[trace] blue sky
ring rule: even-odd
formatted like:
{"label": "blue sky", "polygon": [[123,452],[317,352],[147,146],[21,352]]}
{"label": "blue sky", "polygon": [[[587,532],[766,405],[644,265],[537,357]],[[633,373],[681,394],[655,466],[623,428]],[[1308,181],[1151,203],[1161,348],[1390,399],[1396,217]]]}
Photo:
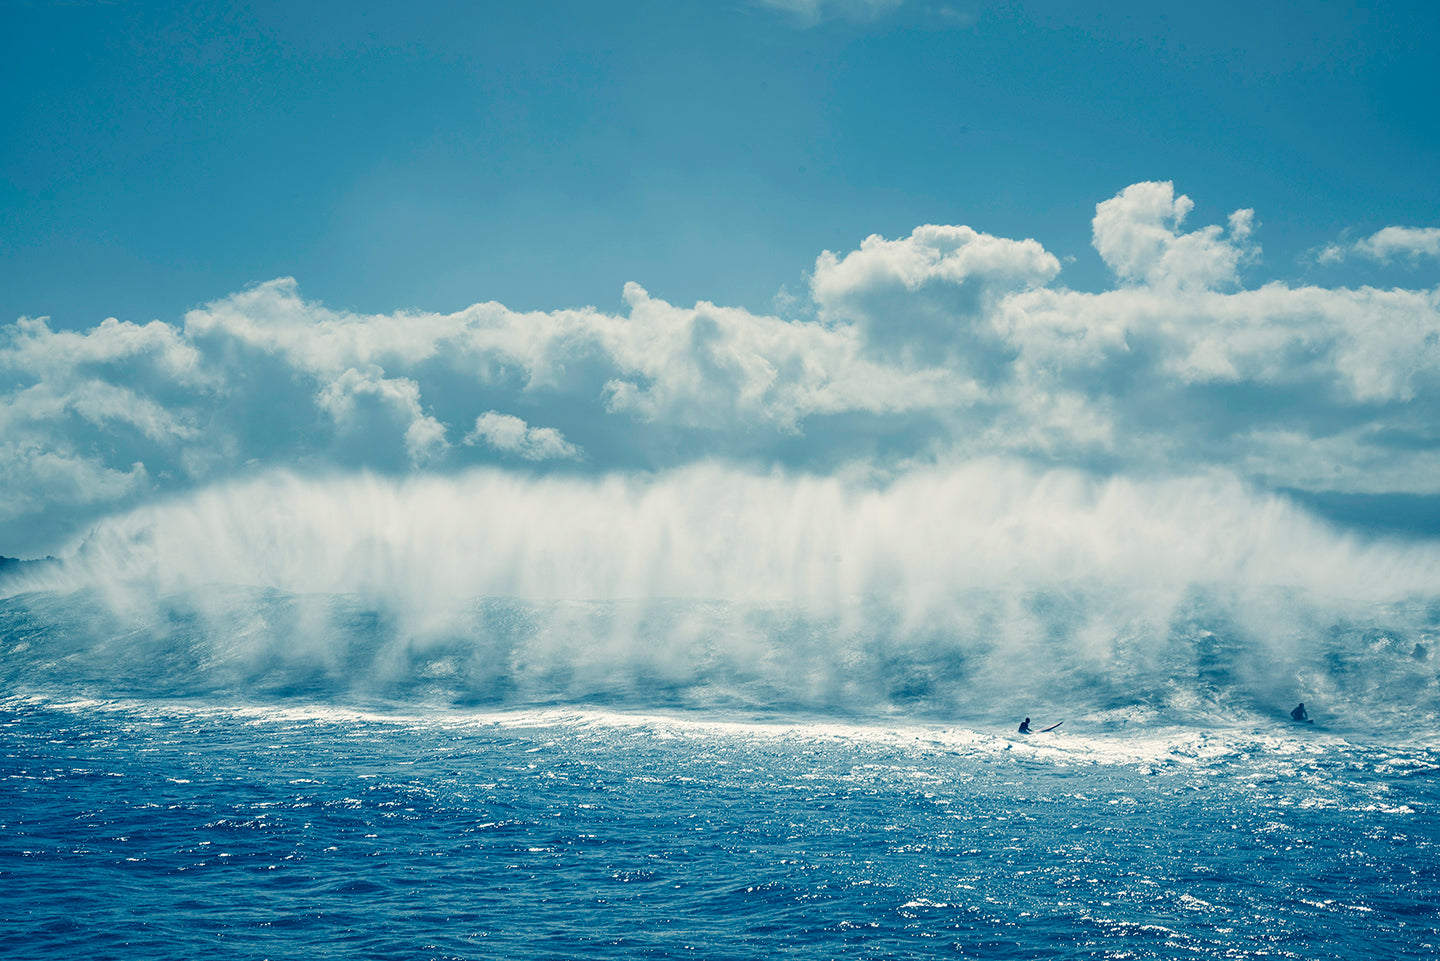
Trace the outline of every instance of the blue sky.
{"label": "blue sky", "polygon": [[1006,237],[1035,237],[1066,258],[1071,287],[1105,282],[1088,242],[1092,205],[1134,181],[1171,180],[1213,216],[1252,206],[1265,225],[1266,275],[1300,276],[1295,257],[1347,229],[1366,233],[1440,210],[1433,46],[1440,24],[1432,4],[1395,4],[1376,11],[1322,3],[1298,18],[1289,4],[1113,4],[817,3],[815,17],[748,2],[540,3],[5,4],[4,105],[0,108],[3,232],[0,317],[48,315],[64,326],[88,326],[108,316],[140,322],[164,319],[253,282],[294,275],[310,296],[354,310],[455,309],[489,298],[522,309],[617,305],[622,284],[633,279],[667,300],[766,308],[780,285],[797,285],[821,249],[846,249],[873,232],[892,237],[922,223],[962,223]]}
{"label": "blue sky", "polygon": [[745,468],[894,478],[917,466],[1000,458],[1105,477],[1231,474],[1260,489],[1297,492],[1338,517],[1433,531],[1440,485],[1440,312],[1440,136],[1434,4],[1317,5],[1300,17],[1289,4],[970,3],[890,0],[574,3],[521,4],[5,3],[0,17],[0,317],[0,554],[57,550],[105,513],[267,469],[447,474],[486,464],[527,474],[665,471],[706,459]]}

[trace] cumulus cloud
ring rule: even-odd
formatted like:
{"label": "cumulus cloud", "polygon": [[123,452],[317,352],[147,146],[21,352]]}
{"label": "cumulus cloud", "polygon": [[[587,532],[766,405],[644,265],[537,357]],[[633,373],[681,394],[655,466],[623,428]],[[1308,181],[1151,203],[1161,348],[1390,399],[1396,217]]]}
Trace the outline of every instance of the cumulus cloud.
{"label": "cumulus cloud", "polygon": [[[1306,489],[1440,494],[1440,363],[1440,289],[1244,285],[1241,268],[1257,258],[1255,215],[1239,209],[1223,225],[1184,226],[1195,205],[1169,183],[1141,183],[1096,205],[1093,244],[1116,277],[1113,289],[1082,293],[1062,285],[1060,261],[1035,239],[1013,240],[957,225],[925,225],[896,240],[871,235],[849,251],[820,253],[809,280],[809,305],[791,303],[785,317],[708,303],[674,305],[626,283],[621,310],[516,311],[488,301],[452,313],[339,311],[305,298],[292,278],[258,284],[191,311],[180,324],[106,321],[89,330],[65,331],[25,317],[0,329],[0,474],[11,533],[35,518],[71,518],[78,505],[117,503],[266,466],[364,467],[387,473],[462,468],[492,462],[581,460],[600,471],[646,471],[727,455],[827,470],[843,465],[883,473],[939,458],[1016,457],[1116,473],[1227,469],[1259,482]],[[1424,250],[1425,233],[1370,237],[1372,251]],[[455,445],[448,425],[474,424]]]}
{"label": "cumulus cloud", "polygon": [[855,329],[755,315],[742,309],[718,307],[705,301],[686,309],[650,297],[638,284],[626,284],[625,296],[631,311],[623,323],[604,323],[601,344],[618,373],[603,385],[607,406],[612,412],[629,414],[645,421],[712,430],[761,427],[792,433],[806,417],[851,411],[898,412],[966,402],[970,388],[942,371],[898,368],[869,359]]}
{"label": "cumulus cloud", "polygon": [[874,234],[863,241],[859,249],[841,257],[828,250],[819,255],[811,281],[812,296],[821,319],[855,323],[869,345],[890,359],[909,355],[964,354],[972,360],[999,347],[987,320],[994,306],[1005,294],[1046,284],[1060,272],[1059,261],[1034,240],[1014,241],[980,233],[968,227],[928,225],[917,228],[908,237],[891,241]]}
{"label": "cumulus cloud", "polygon": [[1229,293],[1205,292],[1181,299],[1154,289],[1125,289],[1095,294],[1049,289],[1011,298],[1003,305],[1000,326],[1017,352],[1016,371],[1069,381],[1102,377],[1113,390],[1119,386],[1107,371],[1131,381],[1156,378],[1174,388],[1210,384],[1251,384],[1303,392],[1310,406],[1407,402],[1435,388],[1440,291],[1298,288],[1272,283],[1256,290]]}
{"label": "cumulus cloud", "polygon": [[10,388],[0,415],[0,424],[11,437],[38,422],[52,422],[74,417],[96,427],[129,426],[152,440],[168,442],[192,440],[198,432],[183,410],[171,410],[145,393],[145,388],[177,387],[189,391],[205,391],[219,382],[216,373],[205,369],[202,354],[175,329],[158,321],[140,326],[109,318],[88,332],[52,331],[46,319],[21,318],[9,328],[6,346],[0,350],[0,373]]}
{"label": "cumulus cloud", "polygon": [[418,383],[407,378],[386,378],[378,367],[372,366],[363,371],[351,368],[329,383],[318,393],[316,400],[318,406],[329,413],[343,427],[357,429],[369,422],[369,418],[361,418],[357,409],[363,400],[369,399],[374,401],[405,425],[404,436],[405,446],[412,463],[418,465],[427,463],[441,456],[448,446],[444,426],[423,411]]}
{"label": "cumulus cloud", "polygon": [[21,518],[58,506],[63,508],[118,501],[144,489],[148,478],[143,464],[135,463],[124,469],[107,467],[99,457],[84,455],[63,444],[39,444],[28,441],[19,443],[0,442],[0,522]]}
{"label": "cumulus cloud", "polygon": [[335,377],[347,369],[415,365],[435,356],[458,330],[451,316],[406,311],[390,315],[366,315],[335,311],[302,299],[294,278],[282,278],[257,285],[187,313],[183,333],[188,341],[202,345],[211,340],[228,342],[285,358],[291,367],[317,377]]}
{"label": "cumulus cloud", "polygon": [[133,428],[150,440],[172,442],[194,439],[198,434],[183,412],[171,412],[158,403],[131,390],[99,380],[87,380],[67,385],[44,383],[17,391],[9,398],[7,409],[0,413],[0,425],[17,431],[44,421],[62,421],[71,415],[96,427],[107,428],[122,424]]}
{"label": "cumulus cloud", "polygon": [[137,448],[154,447],[172,456],[201,438],[201,431],[189,409],[172,401],[171,387],[182,393],[207,393],[217,384],[214,375],[204,369],[203,356],[172,327],[158,321],[141,326],[110,318],[86,332],[52,331],[46,318],[22,318],[0,330],[0,519],[25,521],[51,510],[108,504],[150,490],[153,479],[143,462],[134,459]]}
{"label": "cumulus cloud", "polygon": [[552,428],[533,428],[519,417],[489,411],[477,417],[473,430],[463,439],[466,445],[487,445],[497,450],[515,455],[527,460],[536,461],[555,459],[578,460],[584,455],[579,448],[565,440],[562,433]]}
{"label": "cumulus cloud", "polygon": [[1347,245],[1331,244],[1321,250],[1317,258],[1323,263],[1335,263],[1352,256],[1360,256],[1382,263],[1404,260],[1414,263],[1423,258],[1440,258],[1440,228],[1425,228],[1390,226],[1380,230],[1370,236]]}
{"label": "cumulus cloud", "polygon": [[185,329],[195,339],[237,343],[283,359],[288,366],[327,385],[351,369],[380,372],[438,365],[484,386],[512,387],[525,395],[582,394],[588,403],[602,397],[608,411],[651,422],[694,428],[767,427],[787,431],[810,415],[850,410],[898,410],[961,400],[963,392],[933,371],[900,370],[868,360],[854,330],[761,315],[704,302],[685,308],[652,298],[638,283],[625,284],[626,315],[607,314],[593,309],[517,312],[495,303],[478,304],[454,314],[361,315],[335,312],[302,299],[294,282],[288,279],[256,287],[188,314]]}
{"label": "cumulus cloud", "polygon": [[6,347],[0,350],[0,368],[47,379],[67,381],[109,367],[124,366],[133,373],[137,368],[150,368],[165,379],[189,387],[205,386],[214,382],[213,374],[205,370],[203,355],[179,330],[157,320],[142,326],[109,318],[91,330],[84,332],[51,330],[47,318],[22,318],[9,327]]}
{"label": "cumulus cloud", "polygon": [[1097,205],[1093,226],[1093,244],[1098,253],[1122,282],[1192,289],[1209,289],[1236,284],[1238,267],[1259,252],[1248,243],[1255,225],[1253,211],[1245,208],[1230,214],[1228,238],[1220,226],[1214,224],[1186,234],[1178,230],[1195,205],[1186,195],[1175,196],[1172,182],[1148,182],[1131,185],[1118,195]]}

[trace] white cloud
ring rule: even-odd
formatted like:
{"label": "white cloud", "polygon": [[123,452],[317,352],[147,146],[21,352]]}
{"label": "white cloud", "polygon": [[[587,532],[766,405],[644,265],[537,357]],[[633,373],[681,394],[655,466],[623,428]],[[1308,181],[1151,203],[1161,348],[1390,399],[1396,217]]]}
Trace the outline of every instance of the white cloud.
{"label": "white cloud", "polygon": [[350,368],[414,365],[431,358],[446,346],[446,337],[456,333],[456,326],[448,316],[406,311],[391,315],[364,315],[333,311],[319,304],[303,301],[294,278],[280,278],[229,296],[186,314],[184,335],[194,343],[213,337],[283,357],[295,368],[321,378],[335,377]]}
{"label": "white cloud", "polygon": [[1059,262],[1035,240],[1015,241],[984,234],[964,226],[927,225],[916,228],[908,238],[891,241],[874,234],[863,241],[859,249],[841,258],[827,250],[818,257],[811,285],[813,298],[823,314],[846,317],[856,296],[878,287],[896,287],[913,292],[933,283],[959,285],[969,282],[1000,289],[1033,287],[1049,282],[1060,270]]}
{"label": "white cloud", "polygon": [[1415,262],[1424,257],[1440,258],[1440,228],[1424,228],[1389,226],[1349,245],[1331,244],[1322,249],[1318,255],[1320,262],[1335,263],[1353,255],[1358,255],[1383,263],[1404,259]]}
{"label": "white cloud", "polygon": [[1093,240],[1096,251],[1122,282],[1188,289],[1213,289],[1237,283],[1237,267],[1258,254],[1258,249],[1247,244],[1254,227],[1253,210],[1238,210],[1231,215],[1229,240],[1224,237],[1224,230],[1215,224],[1186,234],[1178,230],[1195,205],[1186,195],[1176,196],[1171,182],[1148,182],[1131,185],[1115,197],[1097,205],[1093,226]]}
{"label": "white cloud", "polygon": [[106,466],[100,457],[82,455],[69,447],[0,441],[0,521],[18,518],[57,506],[66,507],[118,501],[143,489],[149,479],[143,463],[128,464],[128,470]]}
{"label": "white cloud", "polygon": [[628,315],[610,315],[591,309],[520,313],[490,302],[447,315],[412,313],[390,316],[343,314],[303,301],[290,280],[256,287],[188,314],[186,329],[198,338],[236,342],[286,360],[287,364],[326,385],[354,370],[372,370],[382,379],[390,369],[411,370],[423,364],[442,365],[468,380],[495,387],[516,380],[525,394],[587,394],[587,402],[603,395],[608,410],[652,422],[710,429],[759,426],[790,430],[811,415],[853,410],[892,411],[963,402],[969,388],[938,372],[896,369],[867,358],[854,330],[760,315],[702,302],[688,309],[654,299],[635,283],[625,285]]}
{"label": "white cloud", "polygon": [[5,409],[0,410],[0,425],[8,431],[19,432],[39,422],[58,421],[72,414],[96,427],[109,428],[122,424],[130,426],[150,440],[171,443],[194,439],[199,435],[197,429],[189,423],[185,411],[172,412],[156,402],[124,387],[92,379],[68,385],[45,383],[16,391],[8,397]]}
{"label": "white cloud", "polygon": [[1019,351],[1018,369],[1048,370],[1062,376],[1094,377],[1109,366],[1124,366],[1167,377],[1177,385],[1242,382],[1309,389],[1315,401],[1346,401],[1358,404],[1413,400],[1431,374],[1440,360],[1440,291],[1298,288],[1273,283],[1257,290],[1226,293],[1207,291],[1182,297],[1142,287],[1094,294],[1048,289],[1017,296],[1004,303],[1000,322],[1008,342]]}
{"label": "white cloud", "polygon": [[413,465],[422,466],[440,460],[449,448],[445,426],[429,415],[414,418],[406,428],[404,435],[405,448]]}
{"label": "white cloud", "polygon": [[1422,256],[1431,257],[1440,257],[1440,228],[1416,228],[1392,226],[1384,228],[1368,238],[1357,243],[1357,250],[1381,261],[1388,261],[1401,257],[1417,258]]}
{"label": "white cloud", "polygon": [[417,465],[428,463],[442,456],[448,447],[444,426],[423,411],[419,385],[409,378],[386,378],[378,367],[370,367],[363,371],[351,368],[329,383],[320,391],[316,398],[318,406],[330,414],[340,426],[353,429],[370,424],[368,418],[360,418],[357,413],[358,401],[367,398],[376,400],[405,426],[404,435],[405,448],[412,462]]}
{"label": "white cloud", "polygon": [[198,431],[186,409],[172,409],[145,394],[148,386],[174,387],[185,393],[205,392],[219,384],[219,373],[205,368],[203,354],[166,324],[157,321],[141,326],[109,319],[87,332],[51,331],[45,318],[21,318],[8,328],[7,346],[0,350],[0,375],[10,375],[1,384],[10,386],[0,413],[0,427],[11,437],[27,432],[34,425],[74,417],[95,427],[111,429],[123,424],[154,441],[172,444],[197,438]]}
{"label": "white cloud", "polygon": [[873,20],[903,5],[906,0],[751,0],[758,5],[777,10],[790,15],[804,25],[813,25],[824,20],[838,18],[863,22]]}
{"label": "white cloud", "polygon": [[8,330],[9,346],[0,351],[0,370],[9,369],[49,379],[70,379],[81,375],[82,371],[104,365],[122,365],[155,369],[168,381],[190,387],[199,387],[213,383],[213,377],[203,369],[203,355],[177,331],[165,323],[154,321],[142,326],[109,318],[87,332],[51,331],[46,318],[20,318]]}
{"label": "white cloud", "polygon": [[532,428],[520,417],[489,411],[477,417],[473,430],[464,437],[464,444],[473,446],[483,444],[503,452],[516,455],[527,460],[536,461],[556,459],[577,460],[583,458],[583,452],[565,439],[560,432],[552,428]]}
{"label": "white cloud", "polygon": [[[26,522],[49,512],[115,502],[148,491],[154,478],[143,462],[133,459],[137,449],[152,448],[172,457],[203,437],[192,410],[177,398],[209,394],[219,382],[216,373],[205,368],[203,355],[167,324],[156,321],[142,326],[109,319],[85,332],[51,330],[46,319],[22,318],[0,330],[0,504],[0,519]],[[171,394],[163,400],[152,395],[156,388]]]}
{"label": "white cloud", "polygon": [[974,358],[997,347],[988,324],[988,314],[1003,295],[1049,283],[1060,271],[1059,261],[1034,240],[1015,241],[984,234],[964,226],[927,225],[915,229],[908,237],[891,241],[874,234],[863,241],[859,249],[841,257],[827,250],[818,257],[811,280],[811,292],[822,320],[855,323],[869,345],[886,358],[938,362],[944,354],[962,350]]}
{"label": "white cloud", "polygon": [[654,422],[710,429],[762,426],[792,432],[808,416],[851,411],[894,412],[966,403],[973,389],[943,371],[896,368],[867,357],[854,329],[754,315],[744,310],[701,303],[692,308],[677,307],[651,297],[636,284],[627,284],[625,293],[630,309],[628,318],[604,323],[600,340],[617,372],[604,386],[608,409]]}

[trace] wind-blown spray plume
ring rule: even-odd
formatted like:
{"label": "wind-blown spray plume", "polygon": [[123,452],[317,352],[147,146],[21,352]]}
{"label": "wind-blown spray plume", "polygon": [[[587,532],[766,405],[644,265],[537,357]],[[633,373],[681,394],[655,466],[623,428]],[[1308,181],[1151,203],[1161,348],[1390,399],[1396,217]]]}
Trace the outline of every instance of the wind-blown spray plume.
{"label": "wind-blown spray plume", "polygon": [[[588,700],[872,711],[989,712],[1026,697],[1100,712],[1131,707],[1207,712],[1280,703],[1297,691],[1372,711],[1384,685],[1424,713],[1436,709],[1429,600],[1440,582],[1440,549],[1428,543],[1365,542],[1323,524],[1283,498],[1257,495],[1227,475],[1145,482],[1036,471],[1005,461],[915,471],[884,485],[700,466],[648,478],[538,479],[495,471],[397,481],[376,478],[310,479],[277,473],[109,519],[89,534],[67,563],[25,586],[80,592],[92,605],[67,623],[90,639],[85,658],[140,684],[217,687],[239,693],[309,691],[492,702]],[[184,647],[183,678],[142,678],[146,655]],[[10,604],[59,603],[28,593]]]}

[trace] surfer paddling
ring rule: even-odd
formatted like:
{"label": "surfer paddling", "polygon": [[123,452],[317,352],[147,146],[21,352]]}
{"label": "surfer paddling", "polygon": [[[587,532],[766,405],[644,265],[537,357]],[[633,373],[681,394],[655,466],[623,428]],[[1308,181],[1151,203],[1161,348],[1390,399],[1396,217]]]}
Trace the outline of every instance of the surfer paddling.
{"label": "surfer paddling", "polygon": [[[1028,734],[1032,733],[1030,726],[1031,721],[1030,717],[1026,717],[1019,726],[1018,732],[1022,734]],[[1040,734],[1052,731],[1060,726],[1064,722],[1062,721],[1040,730]]]}
{"label": "surfer paddling", "polygon": [[1303,701],[1289,713],[1292,719],[1298,722],[1313,723],[1309,717]]}

